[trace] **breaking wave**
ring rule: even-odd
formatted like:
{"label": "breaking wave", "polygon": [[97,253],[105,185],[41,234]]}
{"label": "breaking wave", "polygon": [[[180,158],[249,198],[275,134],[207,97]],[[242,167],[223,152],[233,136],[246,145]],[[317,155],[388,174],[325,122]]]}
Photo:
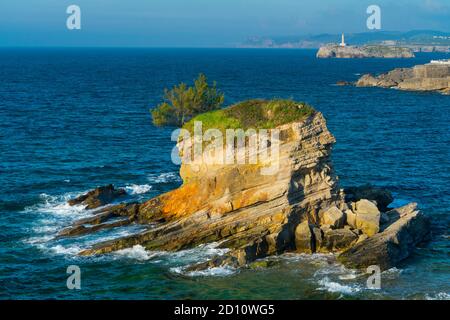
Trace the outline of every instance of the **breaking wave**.
{"label": "breaking wave", "polygon": [[170,269],[170,270],[175,273],[181,274],[187,276],[193,277],[197,277],[204,276],[202,277],[210,276],[214,276],[218,277],[228,276],[233,274],[237,271],[235,268],[229,267],[215,267],[209,268],[202,270],[192,271],[186,272],[183,267],[174,267]]}
{"label": "breaking wave", "polygon": [[177,182],[181,182],[181,179],[177,172],[169,172],[168,173],[154,174],[149,174],[147,177],[150,182],[155,183],[164,183]]}
{"label": "breaking wave", "polygon": [[425,297],[426,300],[450,300],[450,293],[442,292],[440,292],[434,295],[426,294]]}
{"label": "breaking wave", "polygon": [[128,193],[132,195],[143,194],[147,193],[148,192],[152,189],[152,186],[147,184],[140,185],[132,184],[131,185],[127,185],[125,188]]}
{"label": "breaking wave", "polygon": [[331,280],[327,277],[325,277],[318,282],[321,287],[318,288],[318,290],[325,290],[332,293],[353,294],[358,292],[362,289],[355,285],[343,285],[337,282],[335,282]]}

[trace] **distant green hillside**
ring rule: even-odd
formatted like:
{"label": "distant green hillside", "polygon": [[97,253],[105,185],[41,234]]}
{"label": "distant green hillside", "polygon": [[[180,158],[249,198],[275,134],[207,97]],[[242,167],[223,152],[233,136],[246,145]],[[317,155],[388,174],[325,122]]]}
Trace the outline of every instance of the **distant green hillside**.
{"label": "distant green hillside", "polygon": [[[400,45],[417,45],[428,46],[432,45],[436,46],[450,46],[450,33],[430,30],[416,30],[407,32],[387,31],[378,31],[358,33],[345,33],[345,38],[346,42],[353,45],[374,44],[378,44],[384,41],[394,41]],[[251,37],[241,44],[242,47],[307,47],[316,48],[329,43],[338,43],[341,39],[341,34],[320,34],[316,35],[291,36],[287,37],[279,36],[271,37]]]}

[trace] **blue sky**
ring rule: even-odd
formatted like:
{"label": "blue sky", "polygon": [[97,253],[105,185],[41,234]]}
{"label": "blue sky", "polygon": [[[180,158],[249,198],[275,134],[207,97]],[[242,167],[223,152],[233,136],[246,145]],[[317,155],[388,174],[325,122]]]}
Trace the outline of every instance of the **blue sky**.
{"label": "blue sky", "polygon": [[[404,31],[423,29],[450,31],[450,0],[269,0],[70,0],[0,0],[0,46],[232,46],[251,36],[286,36],[323,33],[358,32],[366,31],[366,7],[372,4],[380,5],[382,12],[382,30],[389,31],[395,30]],[[80,5],[82,29],[69,31],[66,27],[66,7],[72,4]]]}

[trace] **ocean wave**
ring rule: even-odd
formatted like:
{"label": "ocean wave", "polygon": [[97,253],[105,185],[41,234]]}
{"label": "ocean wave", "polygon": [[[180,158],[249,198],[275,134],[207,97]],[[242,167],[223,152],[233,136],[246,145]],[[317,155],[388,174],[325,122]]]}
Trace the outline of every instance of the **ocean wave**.
{"label": "ocean wave", "polygon": [[402,269],[400,269],[396,267],[392,267],[392,268],[386,270],[381,273],[383,275],[388,275],[388,276],[390,275],[397,276],[401,274],[404,270]]}
{"label": "ocean wave", "polygon": [[48,248],[50,251],[58,255],[72,255],[70,256],[76,255],[83,250],[82,248],[76,245],[72,245],[68,247],[58,244],[59,245],[52,246]]}
{"label": "ocean wave", "polygon": [[168,258],[171,262],[184,261],[190,263],[204,262],[216,256],[221,256],[229,252],[229,249],[223,248],[218,248],[219,243],[212,243],[208,244],[203,244],[191,249],[188,249],[175,252],[169,253]]}
{"label": "ocean wave", "polygon": [[439,293],[433,295],[427,294],[425,295],[425,299],[428,300],[450,300],[450,293],[443,292],[439,292]]}
{"label": "ocean wave", "polygon": [[40,226],[36,226],[31,229],[36,233],[42,234],[43,233],[54,233],[59,230],[58,226],[52,225],[44,225]]}
{"label": "ocean wave", "polygon": [[132,184],[126,186],[125,189],[129,194],[134,195],[140,194],[144,194],[148,192],[152,189],[152,186],[151,186],[147,184],[140,185]]}
{"label": "ocean wave", "polygon": [[135,260],[141,261],[145,261],[151,259],[156,256],[157,256],[161,253],[159,252],[155,252],[147,251],[143,246],[139,245],[137,245],[133,246],[133,247],[120,250],[117,251],[112,254],[115,255],[119,257],[124,257]]}
{"label": "ocean wave", "polygon": [[80,218],[82,216],[87,216],[91,213],[89,210],[85,210],[85,205],[76,205],[72,206],[67,203],[67,201],[82,194],[83,193],[67,193],[61,196],[55,196],[49,195],[44,193],[40,195],[41,202],[39,203],[25,208],[23,212],[30,213],[39,213],[50,214],[58,216],[67,216],[76,218]]}
{"label": "ocean wave", "polygon": [[178,174],[179,173],[173,172],[167,172],[169,173],[153,174],[149,174],[147,177],[150,182],[155,183],[162,183],[179,182],[182,180],[181,179]]}
{"label": "ocean wave", "polygon": [[191,271],[186,272],[184,267],[172,267],[174,268],[170,268],[170,271],[174,273],[185,275],[185,276],[196,277],[202,276],[203,277],[211,276],[220,277],[228,276],[236,273],[237,269],[230,267],[216,267],[208,268],[203,270]]}
{"label": "ocean wave", "polygon": [[33,222],[29,229],[29,238],[23,239],[23,242],[33,246],[44,252],[51,254],[71,256],[77,255],[83,248],[87,248],[96,243],[115,239],[137,233],[145,229],[142,225],[130,225],[101,231],[97,233],[80,236],[76,240],[70,239],[56,239],[55,237],[59,230],[66,227],[76,220],[86,217],[92,216],[93,210],[86,210],[84,205],[76,205],[72,206],[67,203],[68,200],[85,193],[85,192],[71,192],[56,196],[49,195],[44,193],[40,195],[40,202],[24,209],[25,213],[33,214],[39,216]]}
{"label": "ocean wave", "polygon": [[316,290],[322,290],[327,291],[332,293],[353,294],[358,292],[362,290],[361,289],[355,285],[343,285],[337,282],[335,282],[331,280],[327,277],[326,277],[322,279],[317,283],[322,287],[320,287]]}
{"label": "ocean wave", "polygon": [[55,237],[47,235],[46,235],[45,236],[31,237],[23,240],[23,242],[29,244],[34,245],[38,245],[38,246],[51,240]]}
{"label": "ocean wave", "polygon": [[115,259],[130,259],[138,261],[149,261],[167,266],[171,272],[192,276],[205,276],[209,275],[213,276],[230,274],[237,271],[232,268],[210,268],[205,270],[192,272],[186,272],[184,271],[187,267],[197,263],[204,262],[216,256],[222,255],[228,252],[228,249],[217,248],[218,243],[212,243],[210,244],[201,245],[191,249],[183,250],[174,252],[164,251],[152,251],[146,250],[143,246],[139,245],[113,252],[111,256]]}

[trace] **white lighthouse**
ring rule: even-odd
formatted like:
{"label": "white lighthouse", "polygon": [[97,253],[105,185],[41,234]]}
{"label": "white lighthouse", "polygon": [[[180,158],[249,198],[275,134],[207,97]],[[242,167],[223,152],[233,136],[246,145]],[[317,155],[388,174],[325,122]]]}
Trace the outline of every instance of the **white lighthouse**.
{"label": "white lighthouse", "polygon": [[344,47],[346,46],[344,33],[342,33],[341,38],[341,44],[340,42],[339,46]]}

